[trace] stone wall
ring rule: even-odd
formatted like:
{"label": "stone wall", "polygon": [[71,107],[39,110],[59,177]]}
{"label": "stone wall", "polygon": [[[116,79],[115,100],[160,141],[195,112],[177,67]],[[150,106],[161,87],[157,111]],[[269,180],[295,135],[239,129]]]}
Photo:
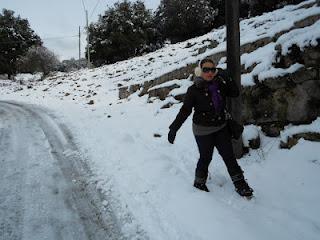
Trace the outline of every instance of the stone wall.
{"label": "stone wall", "polygon": [[296,46],[291,47],[291,52],[286,56],[280,56],[281,49],[278,47],[279,55],[279,62],[274,64],[286,68],[295,63],[299,63],[305,65],[301,69],[291,74],[276,78],[266,79],[261,82],[257,82],[255,86],[242,88],[243,110],[243,121],[246,123],[254,123],[262,126],[264,131],[271,136],[278,135],[283,126],[289,123],[298,124],[309,123],[320,116],[320,38],[318,46],[306,48],[303,52]]}

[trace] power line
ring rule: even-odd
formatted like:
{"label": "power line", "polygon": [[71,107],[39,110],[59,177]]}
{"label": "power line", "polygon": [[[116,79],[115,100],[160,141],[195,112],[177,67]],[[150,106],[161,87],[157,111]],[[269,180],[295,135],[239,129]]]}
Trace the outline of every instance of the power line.
{"label": "power line", "polygon": [[101,1],[102,0],[97,0],[96,4],[92,11],[91,12],[89,19],[91,19],[91,18],[97,7]]}
{"label": "power line", "polygon": [[85,0],[82,0],[82,4],[84,9],[84,11],[86,11],[86,7],[84,1]]}

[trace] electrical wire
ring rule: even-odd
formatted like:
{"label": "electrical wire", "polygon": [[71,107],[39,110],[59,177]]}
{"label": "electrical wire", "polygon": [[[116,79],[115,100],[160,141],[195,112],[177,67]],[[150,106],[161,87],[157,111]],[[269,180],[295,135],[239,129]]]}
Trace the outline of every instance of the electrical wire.
{"label": "electrical wire", "polygon": [[97,7],[101,1],[102,0],[97,0],[96,4],[92,11],[91,12],[89,19],[91,19],[91,18]]}
{"label": "electrical wire", "polygon": [[82,1],[82,5],[84,9],[84,11],[86,11],[86,7],[84,1],[85,0],[80,0]]}

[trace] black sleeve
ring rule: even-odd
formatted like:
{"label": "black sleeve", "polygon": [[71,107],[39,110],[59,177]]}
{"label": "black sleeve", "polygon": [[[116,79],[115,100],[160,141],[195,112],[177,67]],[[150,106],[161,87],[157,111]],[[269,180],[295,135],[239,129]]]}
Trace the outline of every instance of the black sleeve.
{"label": "black sleeve", "polygon": [[170,130],[178,131],[182,125],[192,112],[192,111],[194,104],[194,100],[193,93],[191,87],[189,87],[185,96],[183,104],[180,110],[172,124],[169,126]]}
{"label": "black sleeve", "polygon": [[230,76],[227,71],[226,71],[222,69],[218,69],[218,76],[219,76],[225,81],[226,85],[226,96],[229,97],[238,97],[240,94],[239,88],[235,82]]}

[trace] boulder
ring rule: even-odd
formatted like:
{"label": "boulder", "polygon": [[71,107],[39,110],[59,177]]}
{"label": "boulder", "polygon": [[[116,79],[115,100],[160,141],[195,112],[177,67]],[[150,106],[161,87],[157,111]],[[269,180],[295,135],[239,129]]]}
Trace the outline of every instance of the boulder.
{"label": "boulder", "polygon": [[166,87],[159,88],[153,89],[148,91],[149,95],[149,97],[157,97],[161,100],[164,100],[168,95],[170,91],[176,88],[179,88],[180,86],[176,84],[173,84],[173,85]]}
{"label": "boulder", "polygon": [[304,139],[309,141],[320,142],[320,133],[314,132],[304,132],[306,133],[301,133],[295,134],[292,136],[288,137],[286,142],[282,141],[280,143],[280,148],[290,149],[298,143],[299,139],[303,138]]}
{"label": "boulder", "polygon": [[249,141],[249,147],[252,149],[257,149],[259,148],[261,143],[260,136],[255,137],[257,138],[251,139]]}
{"label": "boulder", "polygon": [[282,130],[283,130],[283,126],[282,126],[278,123],[265,123],[267,124],[263,124],[261,130],[262,128],[262,130],[265,134],[267,136],[272,137],[276,137],[280,136],[281,129]]}

